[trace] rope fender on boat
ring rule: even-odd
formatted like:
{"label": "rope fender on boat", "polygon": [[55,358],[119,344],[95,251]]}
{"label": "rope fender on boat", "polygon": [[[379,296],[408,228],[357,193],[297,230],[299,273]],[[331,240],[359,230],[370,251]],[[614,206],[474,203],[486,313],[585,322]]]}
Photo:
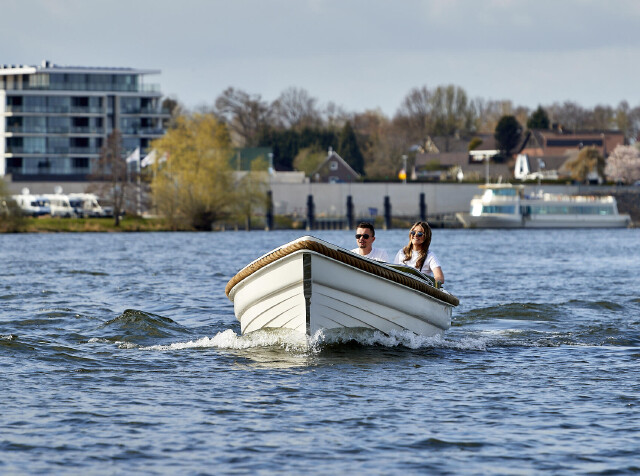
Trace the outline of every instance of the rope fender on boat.
{"label": "rope fender on boat", "polygon": [[225,292],[228,297],[232,288],[241,281],[265,266],[283,257],[300,250],[308,250],[316,252],[364,271],[398,283],[426,294],[455,306],[459,305],[459,300],[454,296],[433,287],[404,275],[400,272],[391,270],[368,259],[353,255],[343,251],[335,250],[315,241],[303,240],[273,251],[247,266],[237,273],[226,285]]}

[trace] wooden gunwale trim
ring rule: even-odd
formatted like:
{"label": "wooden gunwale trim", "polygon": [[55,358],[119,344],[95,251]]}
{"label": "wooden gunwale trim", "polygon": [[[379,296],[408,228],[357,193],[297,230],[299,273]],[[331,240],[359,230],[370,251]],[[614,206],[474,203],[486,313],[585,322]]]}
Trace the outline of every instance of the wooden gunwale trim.
{"label": "wooden gunwale trim", "polygon": [[301,240],[273,251],[239,271],[226,285],[225,292],[228,297],[232,288],[241,281],[265,266],[283,257],[300,250],[308,250],[313,251],[367,272],[411,288],[454,306],[460,305],[458,298],[403,274],[402,272],[389,269],[369,259],[357,256],[347,252],[333,249],[315,241],[309,240]]}

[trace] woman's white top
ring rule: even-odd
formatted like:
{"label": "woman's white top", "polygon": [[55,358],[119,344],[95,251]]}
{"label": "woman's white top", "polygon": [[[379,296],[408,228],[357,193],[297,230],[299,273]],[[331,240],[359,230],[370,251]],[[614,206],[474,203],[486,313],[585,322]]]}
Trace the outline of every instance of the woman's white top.
{"label": "woman's white top", "polygon": [[[434,277],[433,270],[438,267],[441,267],[440,263],[437,257],[430,250],[427,252],[427,256],[421,270],[420,271],[430,276]],[[414,250],[412,253],[411,259],[403,263],[404,255],[403,249],[400,249],[397,253],[394,259],[394,263],[399,264],[405,264],[411,266],[415,268],[418,257],[418,252]]]}

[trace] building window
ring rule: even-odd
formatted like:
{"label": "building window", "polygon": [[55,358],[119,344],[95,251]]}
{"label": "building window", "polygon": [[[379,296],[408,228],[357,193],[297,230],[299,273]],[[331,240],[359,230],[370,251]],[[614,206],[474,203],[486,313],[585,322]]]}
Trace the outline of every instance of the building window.
{"label": "building window", "polygon": [[85,169],[89,167],[89,158],[73,158],[73,167],[77,169]]}
{"label": "building window", "polygon": [[335,171],[338,170],[338,162],[336,161],[331,161],[330,164],[330,169],[331,171]]}

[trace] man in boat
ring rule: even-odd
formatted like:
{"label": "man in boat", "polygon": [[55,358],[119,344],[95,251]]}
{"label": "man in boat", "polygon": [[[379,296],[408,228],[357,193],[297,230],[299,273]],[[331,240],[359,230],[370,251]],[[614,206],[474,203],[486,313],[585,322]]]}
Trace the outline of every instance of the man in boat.
{"label": "man in boat", "polygon": [[355,235],[358,247],[352,250],[351,251],[367,258],[378,261],[389,262],[389,258],[386,251],[378,248],[374,249],[372,245],[375,240],[375,232],[373,224],[369,222],[360,222],[357,226]]}

